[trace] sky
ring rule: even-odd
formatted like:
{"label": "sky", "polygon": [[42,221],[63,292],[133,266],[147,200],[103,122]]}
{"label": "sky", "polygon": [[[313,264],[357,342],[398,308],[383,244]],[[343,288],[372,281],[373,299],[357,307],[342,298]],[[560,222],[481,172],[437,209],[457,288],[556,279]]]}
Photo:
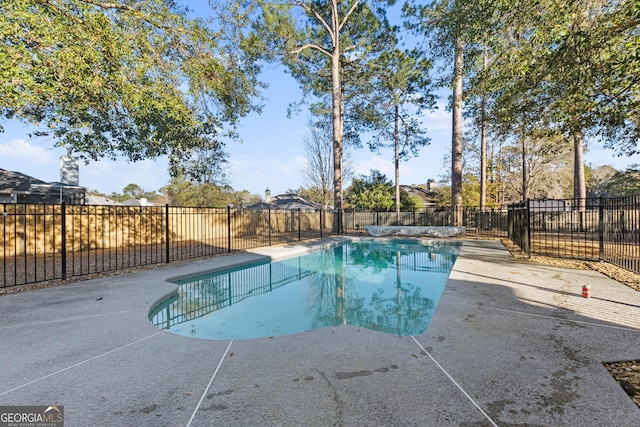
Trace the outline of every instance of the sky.
{"label": "sky", "polygon": [[[297,82],[280,67],[271,66],[263,69],[262,80],[270,85],[262,94],[265,99],[262,114],[253,113],[241,120],[239,131],[241,142],[228,142],[226,147],[230,164],[227,172],[228,182],[235,191],[247,190],[253,194],[263,195],[267,187],[273,195],[285,193],[290,189],[298,189],[303,185],[302,172],[305,167],[305,155],[301,139],[307,132],[308,113],[304,110],[288,119],[287,112],[288,105],[301,99],[301,91]],[[54,147],[55,140],[45,137],[30,138],[28,134],[35,128],[31,125],[0,119],[4,132],[0,133],[0,168],[23,173],[46,182],[60,181],[59,165],[61,156],[66,154],[66,149]],[[130,163],[123,159],[116,161],[108,160],[92,161],[87,164],[80,162],[80,185],[105,194],[122,193],[123,188],[132,183],[139,185],[146,191],[157,191],[169,182],[168,163],[166,157],[134,163]],[[450,166],[444,162],[444,157],[451,147],[451,114],[445,108],[447,97],[446,91],[438,102],[438,110],[427,112],[422,119],[432,143],[422,148],[418,156],[400,164],[400,185],[424,184],[430,179],[438,181]],[[372,169],[378,170],[393,181],[394,173],[392,150],[386,150],[378,154],[370,152],[365,145],[362,149],[352,150],[351,155],[356,175],[369,175]],[[634,163],[640,164],[640,156],[616,157],[611,150],[601,150],[593,143],[585,156],[586,163],[594,167],[607,164],[621,170]]]}
{"label": "sky", "polygon": [[[239,130],[241,142],[228,142],[226,146],[230,163],[227,172],[229,183],[236,191],[247,190],[251,193],[262,195],[268,187],[274,196],[302,186],[302,171],[305,167],[305,155],[301,139],[307,132],[308,113],[304,110],[288,119],[287,112],[288,105],[300,99],[301,91],[297,82],[280,68],[269,68],[264,70],[262,79],[270,84],[263,94],[265,98],[262,114],[253,113],[241,120]],[[47,182],[60,181],[59,170],[60,157],[66,154],[66,149],[53,147],[55,141],[48,137],[28,137],[34,126],[13,120],[0,122],[5,129],[0,135],[0,168],[20,172]],[[128,184],[135,183],[147,191],[156,191],[167,184],[170,178],[167,171],[167,158],[130,163],[125,160],[113,161],[107,159],[86,164],[80,161],[80,185],[105,194],[120,193]],[[400,180],[402,184],[413,184],[426,183],[428,179],[437,180],[442,172],[443,156],[450,146],[450,114],[445,111],[443,102],[440,109],[426,115],[425,121],[432,143],[422,149],[419,158],[401,163]],[[365,147],[351,152],[356,175],[369,175],[371,169],[379,170],[391,180],[394,176],[393,153],[390,149],[374,155]]]}
{"label": "sky", "polygon": [[[253,113],[241,120],[239,132],[242,142],[228,142],[227,147],[230,164],[227,172],[229,183],[236,191],[247,190],[253,194],[263,195],[268,187],[274,196],[302,186],[302,171],[305,166],[305,155],[301,140],[307,131],[308,115],[304,110],[288,119],[287,108],[290,103],[298,100],[301,95],[298,83],[279,68],[265,70],[263,78],[271,86],[262,94],[266,97],[262,114]],[[66,153],[66,149],[53,147],[55,140],[41,137],[29,138],[28,133],[33,130],[32,126],[12,120],[1,122],[5,130],[0,135],[0,168],[20,172],[47,182],[60,181],[59,169],[60,157]],[[117,161],[103,160],[86,164],[80,161],[80,185],[105,194],[122,193],[123,188],[132,183],[139,185],[146,191],[157,191],[169,182],[166,158],[132,163],[122,160]],[[445,110],[446,97],[438,102],[438,109],[425,114],[423,121],[431,140],[430,145],[422,148],[418,157],[400,164],[400,183],[405,185],[425,184],[428,179],[439,180],[449,166],[443,159],[451,145],[451,114]],[[379,170],[392,180],[394,175],[392,150],[386,150],[379,154],[371,153],[366,146],[351,152],[356,175],[368,175],[372,169]],[[586,163],[594,167],[607,164],[621,170],[634,163],[640,163],[640,156],[616,157],[611,150],[601,150],[592,144],[585,157]]]}

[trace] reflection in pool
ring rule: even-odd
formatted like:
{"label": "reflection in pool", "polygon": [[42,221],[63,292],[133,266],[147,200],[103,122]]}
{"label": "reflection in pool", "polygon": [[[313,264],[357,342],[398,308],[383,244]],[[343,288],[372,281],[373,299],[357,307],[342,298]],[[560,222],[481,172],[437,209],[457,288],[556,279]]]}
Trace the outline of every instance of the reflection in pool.
{"label": "reflection in pool", "polygon": [[397,335],[417,335],[426,331],[461,245],[455,242],[390,240],[385,242],[375,241],[356,241],[315,251],[303,256],[211,273],[178,281],[180,287],[176,295],[155,307],[150,314],[151,321],[157,327],[177,334],[207,339],[244,339],[285,335],[342,324],[348,324]]}

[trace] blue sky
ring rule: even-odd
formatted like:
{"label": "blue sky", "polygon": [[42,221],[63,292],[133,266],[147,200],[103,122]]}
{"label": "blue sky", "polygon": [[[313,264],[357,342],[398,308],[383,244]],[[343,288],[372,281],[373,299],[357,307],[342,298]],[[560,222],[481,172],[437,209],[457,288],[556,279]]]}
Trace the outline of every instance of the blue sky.
{"label": "blue sky", "polygon": [[[227,147],[230,163],[228,174],[230,185],[237,190],[247,190],[254,194],[262,195],[267,187],[276,195],[302,186],[302,171],[304,167],[304,152],[301,140],[307,130],[308,115],[304,110],[291,118],[287,118],[287,108],[290,103],[298,100],[301,94],[298,83],[280,69],[266,69],[263,78],[271,84],[264,94],[266,99],[262,114],[252,114],[241,121],[240,132],[242,143],[228,142]],[[53,147],[55,140],[45,137],[29,138],[28,133],[34,128],[14,120],[1,122],[6,131],[0,134],[0,168],[22,172],[47,182],[59,181],[59,159],[67,150]],[[133,163],[107,160],[80,164],[80,185],[105,193],[120,192],[127,184],[134,183],[149,191],[158,190],[169,182],[166,158]],[[430,146],[423,148],[419,158],[401,164],[401,184],[425,183],[430,178],[436,180],[441,173],[443,156],[450,146],[450,114],[444,111],[444,104],[441,109],[429,114],[426,121],[432,141]],[[393,155],[390,150],[374,156],[366,147],[352,152],[356,174],[368,174],[371,169],[381,170],[390,180],[393,176]]]}
{"label": "blue sky", "polygon": [[[301,140],[307,129],[307,115],[304,111],[291,118],[287,118],[287,108],[290,102],[296,101],[300,96],[298,84],[280,69],[266,70],[265,79],[271,84],[264,94],[266,99],[262,115],[252,114],[241,121],[240,132],[242,143],[228,142],[227,147],[230,163],[228,174],[230,185],[236,190],[247,190],[254,194],[262,195],[267,186],[274,195],[302,186],[302,171],[304,167],[304,152]],[[49,138],[31,138],[27,135],[32,128],[16,121],[4,121],[5,130],[0,136],[0,168],[22,172],[47,182],[59,181],[59,158],[67,152],[64,148],[53,148],[54,141]],[[80,185],[105,193],[119,192],[130,183],[135,183],[147,191],[156,191],[168,183],[167,162],[165,158],[134,163],[106,160],[80,165]],[[451,139],[451,115],[445,109],[445,99],[440,99],[438,110],[425,115],[424,122],[431,140],[431,144],[421,149],[419,157],[400,164],[400,184],[421,184],[432,178],[438,180],[448,166],[444,164],[443,158],[450,149]],[[356,174],[368,175],[371,169],[378,169],[389,178],[393,178],[393,152],[389,150],[374,155],[365,147],[352,152]],[[610,150],[598,150],[592,147],[586,154],[586,161],[593,166],[609,164],[620,170],[633,163],[640,163],[640,156],[616,157]]]}
{"label": "blue sky", "polygon": [[[302,171],[304,167],[304,153],[301,140],[307,130],[307,114],[304,110],[291,118],[287,118],[287,108],[290,103],[299,100],[301,94],[298,83],[280,68],[269,67],[264,70],[262,79],[270,85],[263,93],[265,100],[262,115],[252,114],[241,120],[239,132],[243,143],[229,142],[227,147],[230,163],[228,172],[229,184],[236,190],[247,190],[254,194],[263,194],[268,187],[274,195],[302,186]],[[53,147],[55,141],[49,138],[29,138],[28,133],[34,128],[13,120],[1,122],[5,130],[0,136],[0,168],[24,173],[47,182],[59,181],[59,158],[66,153],[65,149]],[[135,183],[147,191],[156,191],[168,183],[167,162],[165,158],[134,163],[123,161],[103,160],[80,165],[80,185],[105,193],[119,192],[130,183]],[[443,163],[443,157],[450,150],[451,138],[451,115],[445,110],[446,94],[438,101],[438,110],[426,114],[423,120],[431,140],[430,145],[422,148],[419,157],[400,164],[400,184],[419,184],[431,179],[438,180],[448,166]],[[356,174],[368,175],[371,169],[376,169],[393,179],[393,154],[390,149],[375,155],[365,147],[351,152]],[[640,163],[640,156],[616,157],[608,150],[598,150],[592,147],[585,156],[587,162],[593,166],[608,164],[620,169],[634,163]]]}

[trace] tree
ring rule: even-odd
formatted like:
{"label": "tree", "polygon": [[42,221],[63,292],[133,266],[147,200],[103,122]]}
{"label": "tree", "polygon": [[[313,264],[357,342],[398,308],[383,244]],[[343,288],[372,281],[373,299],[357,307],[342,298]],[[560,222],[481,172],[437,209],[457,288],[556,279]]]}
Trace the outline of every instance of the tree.
{"label": "tree", "polygon": [[184,157],[179,161],[179,174],[192,181],[202,184],[212,184],[223,185],[226,181],[225,166],[228,164],[227,155],[224,151],[224,144],[217,140],[204,140],[201,146],[193,148],[184,153]]}
{"label": "tree", "polygon": [[475,73],[471,73],[468,84],[467,93],[465,97],[465,109],[463,117],[471,120],[473,131],[478,133],[477,137],[480,141],[479,146],[479,167],[478,174],[480,178],[480,192],[479,205],[481,212],[487,208],[488,198],[488,181],[490,172],[488,162],[489,136],[497,136],[490,130],[490,116],[491,94],[488,88],[486,74],[487,76],[489,65],[489,41],[485,39],[482,42],[482,51],[478,58],[479,64],[472,67]]}
{"label": "tree", "polygon": [[463,141],[463,87],[465,71],[465,64],[473,64],[473,61],[465,61],[465,58],[479,52],[478,44],[484,39],[491,29],[495,6],[492,1],[442,0],[426,5],[410,1],[404,8],[404,15],[409,18],[407,25],[418,33],[424,35],[433,51],[440,57],[451,59],[451,79],[446,81],[452,89],[451,107],[452,113],[451,188],[451,207],[453,211],[454,225],[462,225],[463,217],[462,171]]}
{"label": "tree", "polygon": [[619,171],[608,165],[603,165],[592,170],[590,175],[591,175],[587,182],[587,190],[588,197],[598,197],[602,196],[607,197],[609,196],[609,187],[613,178],[617,175]]}
{"label": "tree", "polygon": [[606,187],[606,195],[610,197],[635,195],[640,194],[640,165],[635,164],[630,166],[624,171],[615,173],[610,179]]}
{"label": "tree", "polygon": [[[479,206],[481,211],[485,211],[487,204],[487,120],[487,99],[488,97],[486,85],[483,81],[481,86],[480,137],[481,141],[480,146],[480,197]],[[484,73],[488,65],[488,55],[486,46],[484,47],[482,57],[482,72]]]}
{"label": "tree", "polygon": [[[390,145],[394,150],[395,190],[395,210],[400,213],[400,161],[409,158],[412,154],[417,155],[420,148],[428,144],[429,140],[423,127],[420,118],[424,111],[433,109],[435,105],[435,98],[431,91],[431,80],[428,73],[431,67],[431,61],[424,56],[424,52],[418,49],[403,50],[393,46],[378,57],[375,61],[372,82],[374,88],[364,107],[366,112],[364,116],[377,134],[368,145],[373,150],[378,150],[382,147]],[[393,43],[398,43],[394,36]]]}
{"label": "tree", "polygon": [[140,199],[144,198],[151,202],[158,202],[162,201],[163,196],[155,191],[146,191],[141,187],[137,184],[131,183],[123,188],[122,193],[113,192],[108,196],[100,192],[96,191],[90,191],[90,194],[103,197],[107,197],[115,201],[122,202],[132,199]]}
{"label": "tree", "polygon": [[244,35],[238,26],[243,16],[239,9],[219,10],[229,19],[211,24],[200,19],[188,20],[186,10],[173,1],[161,0],[124,1],[76,0],[44,1],[26,0],[5,0],[0,5],[0,116],[38,125],[37,135],[50,134],[56,139],[56,145],[71,147],[85,159],[114,158],[121,155],[132,161],[168,154],[173,175],[181,169],[180,160],[192,149],[198,149],[225,135],[233,136],[236,120],[257,108],[251,103],[259,85],[256,80],[258,69],[253,60],[254,38]]}
{"label": "tree", "polygon": [[262,200],[260,196],[251,194],[247,191],[234,191],[230,186],[220,186],[213,183],[204,183],[190,180],[183,176],[178,176],[172,178],[167,186],[161,189],[162,193],[166,195],[169,200],[169,204],[176,206],[195,207],[225,207],[231,205],[239,207],[248,204],[257,203]]}
{"label": "tree", "polygon": [[332,194],[333,174],[332,149],[333,141],[328,127],[318,126],[310,122],[308,126],[308,132],[302,139],[306,160],[306,166],[302,173],[304,184],[310,189],[317,191],[319,197],[312,197],[317,201],[323,205],[323,207],[329,206]]}
{"label": "tree", "polygon": [[637,142],[640,138],[640,66],[640,33],[638,29],[640,22],[640,9],[637,1],[627,0],[623,1],[608,1],[597,17],[593,26],[589,28],[590,36],[587,40],[589,51],[594,53],[591,57],[594,64],[593,70],[597,77],[597,91],[595,95],[598,102],[597,108],[591,110],[605,144],[621,154],[638,153],[639,148]]}
{"label": "tree", "polygon": [[[331,126],[323,120],[316,122],[310,119],[308,125],[308,132],[303,136],[302,140],[305,156],[305,167],[302,171],[303,184],[307,187],[296,192],[307,199],[322,204],[325,208],[331,204],[333,192],[333,167],[332,148],[333,144]],[[343,150],[343,178],[349,178],[352,174],[352,169],[350,165],[348,150]]]}
{"label": "tree", "polygon": [[[315,1],[295,0],[291,2],[283,0],[274,2],[262,2],[262,21],[259,26],[267,42],[266,51],[271,54],[272,59],[278,59],[287,66],[293,76],[300,82],[305,93],[321,97],[330,93],[333,141],[333,170],[334,209],[339,210],[343,209],[343,146],[345,106],[345,74],[357,73],[360,65],[369,63],[368,57],[384,36],[379,30],[383,9],[373,9],[363,0],[344,0]],[[335,215],[334,231],[341,231],[342,224],[338,215]]]}
{"label": "tree", "polygon": [[502,105],[507,108],[511,104],[504,99],[515,99],[514,93],[534,100],[536,116],[546,118],[546,125],[565,138],[567,144],[571,144],[574,155],[574,196],[576,207],[583,208],[582,200],[586,194],[583,153],[585,142],[591,138],[598,138],[622,153],[638,152],[634,141],[639,135],[639,81],[640,59],[635,55],[640,37],[636,29],[639,23],[637,1],[579,0],[564,2],[529,0],[512,7],[514,2],[503,2],[500,7],[503,21],[510,24],[501,26],[493,46],[493,59],[491,65],[495,94]]}
{"label": "tree", "polygon": [[[393,185],[384,174],[376,170],[371,170],[370,176],[362,176],[358,178],[354,178],[352,185],[348,188],[345,194],[345,200],[349,209],[360,210],[369,210],[386,211],[393,210],[395,205],[394,195],[395,191]],[[403,210],[415,210],[420,204],[420,202],[405,192],[401,190],[401,206]]]}
{"label": "tree", "polygon": [[123,188],[123,196],[127,199],[134,199],[138,198],[143,194],[144,190],[138,185],[134,183],[130,183],[132,184],[129,184]]}

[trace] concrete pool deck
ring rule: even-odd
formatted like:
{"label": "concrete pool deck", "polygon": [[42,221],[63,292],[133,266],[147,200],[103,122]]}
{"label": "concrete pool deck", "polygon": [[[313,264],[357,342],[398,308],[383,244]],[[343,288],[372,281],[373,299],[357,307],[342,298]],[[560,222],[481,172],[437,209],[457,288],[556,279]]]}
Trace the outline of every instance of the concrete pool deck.
{"label": "concrete pool deck", "polygon": [[[351,326],[340,326],[269,339],[218,341],[192,339],[157,330],[147,319],[151,306],[176,289],[165,279],[247,262],[266,256],[277,258],[304,251],[315,244],[291,245],[107,277],[0,297],[0,405],[63,405],[65,426],[510,426],[640,426],[640,410],[603,366],[602,362],[640,359],[640,293],[594,271],[574,270],[516,262],[498,241],[465,240],[427,332],[415,337],[400,337]],[[591,299],[581,298],[581,286],[591,284]]]}

